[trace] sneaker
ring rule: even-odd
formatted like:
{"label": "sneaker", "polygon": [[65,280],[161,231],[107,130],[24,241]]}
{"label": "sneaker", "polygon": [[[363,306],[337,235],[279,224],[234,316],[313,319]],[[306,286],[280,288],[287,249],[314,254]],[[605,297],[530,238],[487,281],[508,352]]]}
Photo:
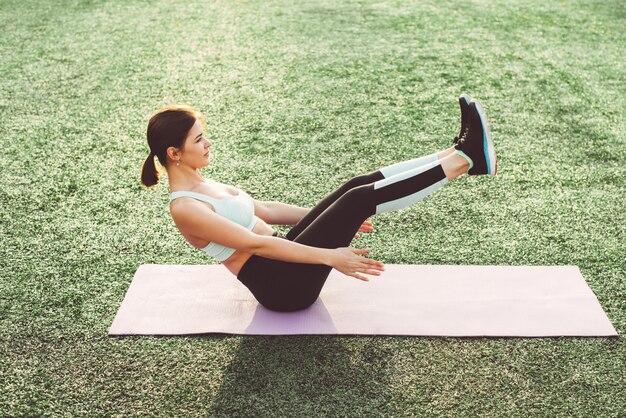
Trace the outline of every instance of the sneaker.
{"label": "sneaker", "polygon": [[459,102],[461,113],[461,127],[458,136],[454,136],[453,143],[456,144],[466,130],[467,127],[468,113],[470,101],[471,100],[469,96],[465,94],[461,94],[459,97]]}
{"label": "sneaker", "polygon": [[455,146],[456,150],[470,161],[469,175],[483,175],[481,174],[496,175],[497,170],[495,150],[488,122],[484,111],[480,103],[476,100],[472,100],[469,106],[467,130]]}

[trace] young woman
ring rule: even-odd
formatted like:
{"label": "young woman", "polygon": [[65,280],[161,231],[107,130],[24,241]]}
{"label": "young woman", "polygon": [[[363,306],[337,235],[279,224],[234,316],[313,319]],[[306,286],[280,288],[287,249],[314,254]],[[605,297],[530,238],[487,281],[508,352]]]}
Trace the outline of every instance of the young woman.
{"label": "young woman", "polygon": [[[461,129],[451,148],[426,156],[402,162],[350,179],[311,209],[275,202],[257,201],[240,189],[203,177],[198,170],[209,165],[211,141],[205,137],[203,119],[199,113],[187,106],[170,106],[157,111],[148,122],[147,137],[150,153],[142,168],[141,182],[148,187],[158,184],[159,176],[154,160],[155,155],[166,170],[170,189],[170,213],[180,232],[190,244],[216,258],[251,291],[259,303],[271,310],[290,311],[304,309],[315,302],[332,268],[361,280],[368,281],[367,275],[378,276],[384,269],[383,263],[363,257],[370,250],[348,247],[357,232],[371,232],[374,226],[367,219],[372,215],[402,209],[424,198],[463,174],[476,175],[496,175],[496,156],[487,120],[480,103],[463,94],[459,99],[461,110]],[[295,225],[284,237],[271,228],[271,224]]]}

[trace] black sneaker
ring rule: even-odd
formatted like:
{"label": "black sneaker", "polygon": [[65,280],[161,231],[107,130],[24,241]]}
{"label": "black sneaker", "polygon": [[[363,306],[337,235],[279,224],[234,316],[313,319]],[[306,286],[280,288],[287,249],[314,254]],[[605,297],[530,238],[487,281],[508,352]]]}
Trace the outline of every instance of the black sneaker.
{"label": "black sneaker", "polygon": [[465,94],[461,94],[459,97],[459,102],[461,113],[461,127],[458,136],[454,136],[453,143],[456,144],[466,130],[467,127],[468,113],[470,101],[471,100],[469,96]]}
{"label": "black sneaker", "polygon": [[477,100],[472,100],[469,106],[467,130],[454,147],[459,151],[466,155],[472,162],[468,171],[468,175],[483,175],[481,174],[496,175],[497,170],[496,163],[496,154],[487,119],[481,104]]}

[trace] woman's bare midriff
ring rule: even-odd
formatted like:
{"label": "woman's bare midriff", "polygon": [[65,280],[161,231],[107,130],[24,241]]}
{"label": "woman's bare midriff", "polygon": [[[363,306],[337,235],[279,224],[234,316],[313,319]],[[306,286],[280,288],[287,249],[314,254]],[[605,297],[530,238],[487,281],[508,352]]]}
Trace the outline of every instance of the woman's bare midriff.
{"label": "woman's bare midriff", "polygon": [[[227,259],[221,263],[232,273],[237,276],[242,267],[245,263],[253,254],[241,251],[242,250],[237,250]],[[256,234],[261,235],[272,236],[275,231],[265,222],[260,218],[254,227],[253,226],[252,232]]]}
{"label": "woman's bare midriff", "polygon": [[[253,254],[239,250],[236,250],[229,258],[221,262],[231,273],[237,276],[242,267],[245,263]],[[272,236],[275,231],[266,222],[259,218],[252,230],[253,233],[260,235]],[[199,249],[206,247],[208,242],[191,234],[180,231],[189,244]],[[231,186],[225,185],[218,183],[220,186],[217,194],[222,195],[229,195],[233,196],[237,194],[237,190]],[[213,187],[203,185],[195,191],[219,198],[215,195],[216,188],[214,184]],[[175,200],[170,204],[174,204]],[[207,204],[210,208],[212,206]]]}

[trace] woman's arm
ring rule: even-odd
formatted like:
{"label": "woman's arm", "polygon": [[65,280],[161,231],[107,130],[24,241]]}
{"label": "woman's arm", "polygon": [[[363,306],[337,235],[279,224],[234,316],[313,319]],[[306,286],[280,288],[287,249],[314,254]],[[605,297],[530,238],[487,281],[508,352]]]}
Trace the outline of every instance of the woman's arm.
{"label": "woman's arm", "polygon": [[254,240],[254,245],[250,251],[254,254],[263,257],[283,261],[310,264],[322,264],[333,267],[335,259],[334,250],[308,246],[284,239],[270,236],[255,235]]}
{"label": "woman's arm", "polygon": [[200,202],[192,200],[184,205],[169,206],[173,220],[180,231],[193,231],[193,235],[226,247],[235,249],[265,257],[284,261],[311,264],[324,264],[329,266],[333,265],[335,257],[333,249],[318,248],[297,243],[287,240],[270,236],[264,236],[255,234],[246,228],[224,217],[217,214]]}
{"label": "woman's arm", "polygon": [[277,202],[263,202],[265,209],[265,217],[268,219],[263,219],[266,223],[273,225],[296,225],[305,215],[311,211],[311,209],[303,208],[285,203]]}
{"label": "woman's arm", "polygon": [[317,248],[299,244],[295,242],[279,238],[257,235],[257,245],[253,251],[254,254],[267,258],[286,261],[313,264],[324,264],[334,268],[346,275],[351,276],[364,281],[370,281],[367,277],[358,273],[362,273],[380,276],[380,271],[384,271],[384,264],[374,260],[362,257],[369,252],[369,249],[358,249],[350,247],[346,247],[331,249]]}
{"label": "woman's arm", "polygon": [[380,275],[379,271],[384,270],[384,265],[380,262],[363,257],[369,250],[346,247],[331,249],[313,247],[280,238],[255,234],[242,226],[230,220],[215,213],[200,202],[192,200],[185,205],[170,206],[170,211],[176,225],[181,231],[193,231],[194,235],[227,247],[245,251],[263,257],[291,262],[310,264],[322,264],[330,266],[347,275],[366,281],[369,279],[359,273]]}

